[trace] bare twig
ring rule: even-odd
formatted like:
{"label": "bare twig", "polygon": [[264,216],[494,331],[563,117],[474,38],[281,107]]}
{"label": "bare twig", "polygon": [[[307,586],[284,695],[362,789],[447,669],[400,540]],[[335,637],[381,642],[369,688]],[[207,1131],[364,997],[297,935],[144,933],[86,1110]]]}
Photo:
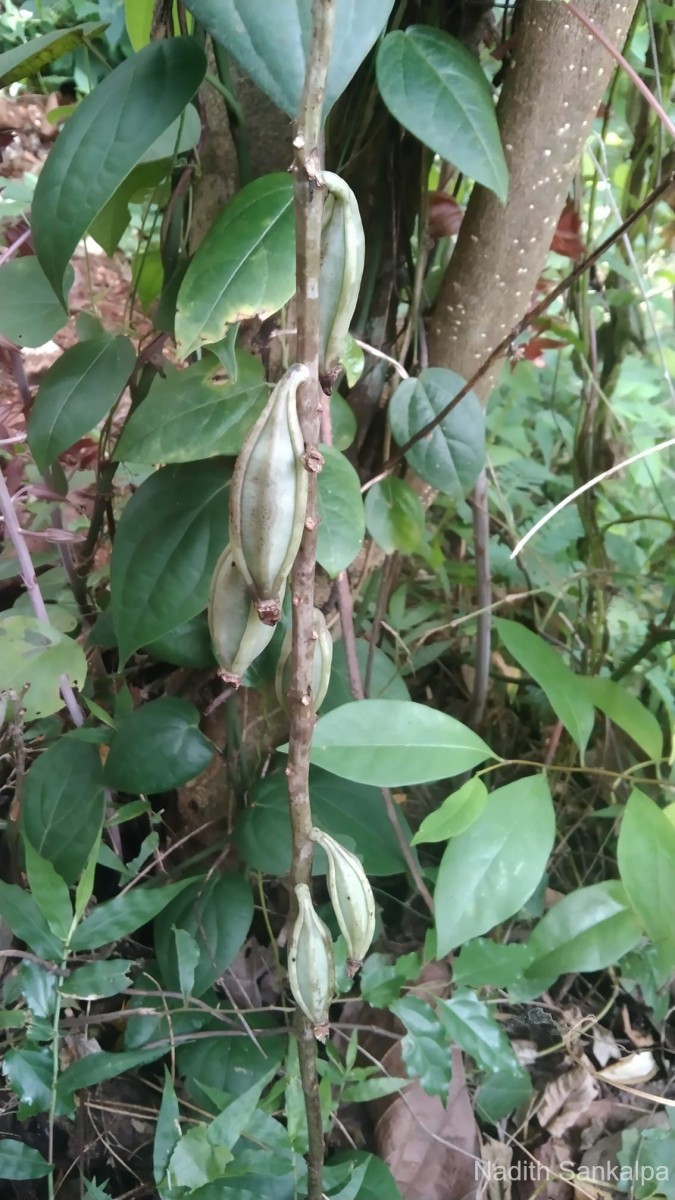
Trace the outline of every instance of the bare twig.
{"label": "bare twig", "polygon": [[[317,471],[321,462],[317,447],[319,439],[319,317],[318,296],[324,191],[321,175],[322,117],[326,78],[330,60],[335,16],[335,0],[312,0],[312,35],[294,145],[294,191],[296,234],[297,322],[297,359],[309,368],[309,379],[299,390],[298,413],[306,450],[305,461],[309,475],[308,500],[304,534],[292,573],[292,601],[293,621],[289,715],[288,791],[293,838],[291,885],[310,884],[313,844],[310,839],[312,820],[309,792],[309,761],[314,719],[310,698],[314,649],[313,634],[313,611],[317,537]],[[316,1042],[309,1020],[298,1009],[297,1024],[299,1064],[305,1099],[308,1133],[308,1200],[321,1200],[324,1150],[323,1127],[316,1064]]]}

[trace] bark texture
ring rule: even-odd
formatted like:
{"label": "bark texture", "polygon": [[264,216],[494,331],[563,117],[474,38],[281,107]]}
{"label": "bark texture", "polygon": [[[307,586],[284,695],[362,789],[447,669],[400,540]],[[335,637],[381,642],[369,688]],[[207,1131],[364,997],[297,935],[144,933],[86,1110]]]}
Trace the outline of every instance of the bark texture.
{"label": "bark texture", "polygon": [[[429,329],[429,356],[431,365],[451,368],[467,379],[491,349],[523,316],[545,263],[553,233],[589,130],[615,65],[608,53],[558,0],[527,0],[498,107],[498,118],[509,171],[509,195],[505,206],[483,186],[474,188]],[[585,10],[617,45],[623,44],[638,0],[587,0]],[[485,376],[476,390],[485,402],[494,383],[494,372]]]}

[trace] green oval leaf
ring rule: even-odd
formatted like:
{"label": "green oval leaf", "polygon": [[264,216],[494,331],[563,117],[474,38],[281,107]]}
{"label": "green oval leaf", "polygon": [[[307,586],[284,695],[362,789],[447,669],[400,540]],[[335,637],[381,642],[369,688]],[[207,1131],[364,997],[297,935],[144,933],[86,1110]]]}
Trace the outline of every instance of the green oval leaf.
{"label": "green oval leaf", "polygon": [[398,551],[404,554],[413,554],[419,546],[424,530],[424,509],[419,497],[405,480],[390,477],[370,488],[366,495],[365,506],[366,525],[372,538],[387,555]]}
{"label": "green oval leaf", "polygon": [[554,811],[545,775],[533,775],[502,787],[491,793],[480,816],[467,830],[450,841],[441,860],[434,897],[436,913],[437,952],[441,957],[471,938],[478,937],[515,914],[532,894],[541,880],[554,841],[555,829]]}
{"label": "green oval leaf", "polygon": [[499,618],[495,620],[495,625],[506,648],[516,661],[539,685],[545,694],[554,712],[583,754],[592,730],[595,718],[592,695],[587,687],[587,680],[573,672],[554,649],[542,638],[517,622]]}
{"label": "green oval leaf", "polygon": [[295,293],[295,234],[292,180],[288,174],[278,173],[260,177],[239,191],[213,224],[190,264],[179,289],[176,318],[176,338],[180,355],[184,357],[201,346],[221,341],[228,325],[256,315],[263,317],[279,310]]}
{"label": "green oval leaf", "polygon": [[[323,830],[358,852],[366,872],[374,877],[398,874],[405,870],[405,863],[396,834],[389,822],[380,791],[364,785],[347,785],[335,776],[316,768],[310,768],[310,791],[314,820]],[[285,775],[276,773],[259,782],[252,793],[252,804],[240,813],[235,832],[238,847],[249,868],[281,877],[289,873],[291,861],[291,829],[288,808],[287,782]],[[409,831],[403,814],[399,813],[399,820],[405,835],[409,839]],[[319,874],[321,859],[317,854],[315,858],[315,871]]]}
{"label": "green oval leaf", "polygon": [[479,1067],[486,1071],[517,1070],[518,1062],[503,1027],[498,1023],[487,1005],[468,989],[458,989],[451,1000],[439,1000],[437,1010],[440,1021],[452,1041],[472,1057]]}
{"label": "green oval leaf", "polygon": [[330,414],[332,430],[332,444],[336,450],[344,451],[352,444],[356,435],[357,427],[356,417],[352,409],[339,392],[333,392],[330,398]]}
{"label": "green oval leaf", "polygon": [[253,901],[250,888],[243,876],[228,874],[222,876],[212,875],[208,881],[198,880],[158,916],[155,925],[155,950],[162,980],[165,986],[173,990],[179,990],[179,976],[174,928],[185,930],[195,939],[200,951],[200,958],[195,970],[193,996],[200,997],[230,965],[243,945],[253,918]]}
{"label": "green oval leaf", "polygon": [[[99,835],[104,816],[104,783],[99,747],[83,741],[71,734],[60,738],[34,761],[25,779],[21,818],[23,832],[38,853],[52,864],[58,873],[71,885],[78,878]],[[77,838],[73,837],[73,828],[77,828]]]}
{"label": "green oval leaf", "polygon": [[616,725],[629,735],[645,753],[654,761],[659,762],[663,753],[663,734],[657,718],[634,696],[629,693],[621,684],[606,677],[584,677],[583,684],[589,693],[592,703]]}
{"label": "green oval leaf", "polygon": [[[306,72],[306,61],[311,39],[311,4],[306,0],[274,0],[273,5],[266,0],[187,0],[185,6],[214,38],[219,41],[265,93],[293,119],[297,118]],[[365,6],[361,0],[336,0],[335,27],[331,57],[325,89],[324,116],[344,90],[386,24],[393,5],[393,0],[369,0]]]}
{"label": "green oval leaf", "polygon": [[157,40],[123,62],[83,100],[58,137],[39,176],[32,207],[33,239],[38,260],[58,297],[62,298],[64,270],[80,238],[138,161],[168,126],[180,115],[201,84],[207,67],[204,52],[194,39],[183,37]]}
{"label": "green oval leaf", "polygon": [[533,931],[526,945],[533,956],[524,975],[538,979],[548,976],[555,978],[568,972],[597,971],[615,963],[638,944],[642,935],[641,927],[628,905],[628,900],[623,887],[618,881],[607,881],[579,889],[566,896],[549,910]]}
{"label": "green oval leaf", "polygon": [[474,767],[492,755],[490,748],[470,729],[446,714],[420,704],[395,700],[363,700],[349,703],[322,716],[315,727],[311,753],[311,762],[345,779],[382,787],[402,786],[451,777]]}
{"label": "green oval leaf", "polygon": [[187,621],[206,607],[211,576],[219,554],[227,543],[228,527],[229,473],[220,459],[165,467],[148,478],[127,504],[118,527],[113,549],[111,567],[111,607],[122,662],[126,662],[131,653]]}
{"label": "green oval leaf", "polygon": [[42,1156],[39,1151],[5,1135],[0,1143],[0,1178],[11,1180],[39,1179],[50,1174],[53,1168]]}
{"label": "green oval leaf", "polygon": [[[406,461],[426,483],[453,497],[462,498],[470,492],[484,464],[485,456],[484,410],[475,394],[470,391],[432,432],[414,445],[406,454]],[[440,413],[464,385],[464,380],[453,371],[440,368],[428,368],[416,379],[404,380],[397,388],[389,404],[388,419],[394,437],[401,446]]]}
{"label": "green oval leaf", "polygon": [[129,338],[105,335],[75,345],[65,350],[43,377],[32,407],[28,424],[28,441],[38,466],[42,472],[56,460],[61,453],[94,428],[108,413],[126,385],[135,361],[135,350]]}
{"label": "green oval leaf", "polygon": [[208,766],[214,755],[214,746],[199,730],[199,712],[191,703],[173,696],[165,696],[145,704],[119,723],[111,741],[104,771],[106,782],[115,790],[139,794],[153,794],[181,786],[199,774]]}
{"label": "green oval leaf", "polygon": [[464,831],[479,817],[486,803],[488,794],[484,782],[478,777],[472,777],[459,789],[446,798],[437,810],[429,814],[423,821],[413,840],[414,845],[446,840]]}
{"label": "green oval leaf", "polygon": [[0,618],[0,690],[10,690],[21,694],[27,683],[29,687],[22,698],[25,720],[30,721],[56,713],[63,708],[63,701],[59,690],[61,677],[65,675],[76,689],[82,687],[87,676],[87,661],[81,646],[71,638],[55,629],[51,624],[33,617],[18,615],[8,615]]}
{"label": "green oval leaf", "polygon": [[[0,266],[0,333],[18,346],[32,348],[42,346],[68,322],[68,311],[56,297],[52,287],[35,256],[27,256],[14,259]],[[69,291],[75,276],[70,268],[66,274],[65,295]]]}
{"label": "green oval leaf", "polygon": [[675,859],[675,827],[666,815],[651,799],[636,789],[630,795],[622,822],[618,842],[618,863],[620,875],[630,903],[654,943],[660,984],[665,981],[675,968]]}
{"label": "green oval leaf", "polygon": [[145,648],[155,659],[174,665],[197,669],[216,668],[217,664],[213,654],[206,612],[200,612],[193,618],[158,638],[147,644]]}
{"label": "green oval leaf", "polygon": [[477,59],[460,41],[441,30],[422,25],[411,25],[404,31],[389,32],[379,47],[376,67],[379,90],[386,105],[399,122],[442,158],[452,163],[461,171],[493,191],[504,203],[508,190],[508,172],[500,139],[491,89]]}
{"label": "green oval leaf", "polygon": [[38,74],[49,64],[89,39],[93,39],[102,34],[107,27],[103,22],[89,22],[64,29],[57,29],[22,44],[0,54],[0,87],[6,87],[10,84]]}
{"label": "green oval leaf", "polygon": [[245,437],[265,405],[269,394],[260,362],[245,352],[237,352],[237,383],[228,382],[219,361],[207,354],[202,361],[180,371],[167,365],[164,377],[156,379],[142,403],[131,415],[115,448],[114,456],[117,460],[145,463],[187,462],[217,455],[237,455]]}
{"label": "green oval leaf", "polygon": [[335,577],[353,561],[362,545],[365,529],[364,507],[357,473],[345,457],[335,447],[322,445],[320,449],[324,459],[324,465],[318,477],[318,511],[320,522],[318,531],[317,554],[318,562],[331,577]]}

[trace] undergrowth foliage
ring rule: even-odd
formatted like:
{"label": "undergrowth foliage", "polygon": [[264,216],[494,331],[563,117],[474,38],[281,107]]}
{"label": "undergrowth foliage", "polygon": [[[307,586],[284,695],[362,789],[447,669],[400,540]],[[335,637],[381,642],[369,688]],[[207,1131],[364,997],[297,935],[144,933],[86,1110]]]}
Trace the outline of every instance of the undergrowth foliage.
{"label": "undergrowth foliage", "polygon": [[[418,1180],[425,1196],[463,1196],[495,1167],[486,1142],[507,1130],[524,1158],[575,1123],[546,1124],[547,1086],[636,1087],[656,1104],[671,1082],[667,1026],[675,964],[675,822],[672,661],[675,614],[672,559],[673,189],[665,146],[673,71],[671,5],[638,7],[619,63],[607,56],[606,88],[564,206],[547,229],[530,227],[524,199],[520,237],[541,244],[544,270],[507,336],[487,325],[474,383],[429,355],[426,328],[467,212],[485,188],[506,203],[510,176],[494,100],[517,61],[518,15],[467,15],[467,6],[346,0],[153,3],[74,1],[34,16],[30,5],[0,14],[0,104],[18,111],[24,92],[60,93],[41,170],[9,175],[0,193],[0,354],[13,386],[0,413],[0,675],[3,850],[0,886],[1,1195],[265,1199],[387,1200],[418,1195],[396,1140],[402,1112],[452,1191]],[[675,1193],[675,1133],[659,1120],[639,1131],[624,1122],[615,1165],[637,1197]],[[197,245],[194,228],[209,170],[216,97],[234,186]],[[126,274],[126,309],[104,319],[93,270],[105,254]],[[285,113],[283,153],[260,170],[254,106]],[[432,1138],[420,1094],[439,1107],[466,1099],[462,1127]],[[632,1046],[650,1059],[613,1077],[598,1050],[600,1033],[630,1065]],[[551,1177],[584,1179],[581,1149],[570,1141],[570,1166],[555,1159]],[[286,443],[267,416],[293,383]],[[36,379],[27,369],[31,353],[58,337],[58,353]],[[485,405],[487,358],[503,339],[508,352]],[[319,87],[318,28],[334,8]],[[102,1115],[118,1108],[143,1128],[126,1134]],[[368,159],[383,144],[388,178],[375,178]],[[70,321],[83,278],[89,303]],[[306,770],[304,808],[294,775]]]}

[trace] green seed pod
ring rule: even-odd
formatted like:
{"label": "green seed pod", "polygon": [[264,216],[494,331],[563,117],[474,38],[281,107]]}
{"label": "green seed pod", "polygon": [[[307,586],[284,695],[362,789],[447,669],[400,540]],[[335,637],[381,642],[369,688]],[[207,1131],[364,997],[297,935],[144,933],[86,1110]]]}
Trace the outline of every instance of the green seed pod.
{"label": "green seed pod", "polygon": [[226,681],[238,686],[244,673],[268,645],[274,634],[274,626],[263,624],[258,615],[245,582],[234,560],[229,544],[218,559],[211,581],[208,604],[208,622],[214,653],[221,669],[220,673]]}
{"label": "green seed pod", "polygon": [[320,375],[330,380],[336,376],[357,302],[363,273],[365,250],[365,237],[358,204],[354,193],[340,177],[329,171],[323,171],[323,177],[327,190],[323,219],[319,284]]}
{"label": "green seed pod", "polygon": [[359,859],[337,841],[319,829],[313,828],[310,834],[311,839],[322,847],[326,854],[328,862],[328,887],[332,905],[347,948],[348,959],[347,972],[352,979],[359,969],[373,938],[375,926],[375,902],[370,884]]}
{"label": "green seed pod", "polygon": [[[312,672],[311,705],[313,711],[317,712],[323,702],[329,685],[333,651],[333,642],[323,615],[319,609],[313,608],[313,627],[314,649]],[[292,643],[292,629],[289,629],[284,640],[277,666],[275,678],[275,690],[280,704],[285,708],[290,681],[290,659]]]}
{"label": "green seed pod", "polygon": [[322,1042],[326,1040],[329,1028],[329,1007],[335,991],[335,974],[332,941],[329,930],[314,910],[308,885],[301,884],[294,887],[298,905],[298,914],[290,939],[288,958],[288,972],[291,991],[297,1004],[313,1025],[316,1038]]}
{"label": "green seed pod", "polygon": [[260,618],[265,624],[276,625],[281,615],[279,596],[300,545],[306,512],[308,479],[303,462],[304,444],[298,419],[296,399],[298,387],[310,377],[305,364],[296,364],[289,369],[274,389],[263,412],[245,440],[233,473],[230,496],[230,537],[233,557],[250,591]]}

